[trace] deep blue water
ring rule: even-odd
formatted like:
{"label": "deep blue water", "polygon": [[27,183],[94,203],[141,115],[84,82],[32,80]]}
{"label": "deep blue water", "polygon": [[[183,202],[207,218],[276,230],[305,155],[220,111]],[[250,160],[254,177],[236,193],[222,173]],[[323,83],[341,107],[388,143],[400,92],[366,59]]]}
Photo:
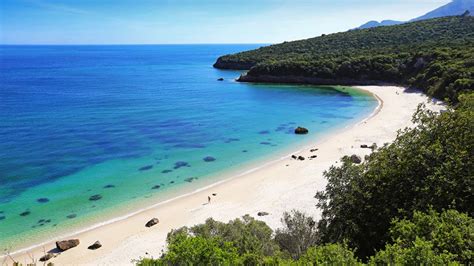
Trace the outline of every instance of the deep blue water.
{"label": "deep blue water", "polygon": [[[215,59],[221,55],[255,48],[259,45],[158,45],[154,46],[0,46],[0,248],[24,246],[81,221],[87,221],[103,212],[139,198],[155,196],[170,188],[188,185],[194,181],[233,167],[237,168],[249,162],[302,143],[339,126],[350,123],[371,112],[377,103],[370,95],[345,88],[334,89],[303,86],[261,85],[238,83],[233,80],[239,76],[239,71],[223,71],[212,68]],[[298,124],[310,129],[311,134],[307,136],[294,136],[293,131]],[[221,76],[226,80],[217,81]]]}

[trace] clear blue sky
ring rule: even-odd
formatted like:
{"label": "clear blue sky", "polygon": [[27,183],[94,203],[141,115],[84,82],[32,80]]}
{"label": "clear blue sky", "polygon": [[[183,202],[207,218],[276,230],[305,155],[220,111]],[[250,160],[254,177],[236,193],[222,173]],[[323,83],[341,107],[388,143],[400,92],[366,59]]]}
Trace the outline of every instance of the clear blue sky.
{"label": "clear blue sky", "polygon": [[146,44],[169,43],[273,43],[316,36],[321,34],[342,31],[358,26],[370,20],[380,20],[384,19],[407,20],[421,15],[450,1],[448,0],[153,0],[0,0],[0,43],[5,44]]}

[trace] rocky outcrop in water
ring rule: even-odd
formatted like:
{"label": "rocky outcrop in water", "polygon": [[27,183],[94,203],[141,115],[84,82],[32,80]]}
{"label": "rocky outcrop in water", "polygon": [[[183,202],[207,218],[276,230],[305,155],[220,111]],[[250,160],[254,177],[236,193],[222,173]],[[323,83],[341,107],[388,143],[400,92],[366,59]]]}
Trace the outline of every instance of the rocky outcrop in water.
{"label": "rocky outcrop in water", "polygon": [[309,133],[309,130],[303,127],[297,127],[295,130],[295,134],[300,134],[298,135],[307,134]]}

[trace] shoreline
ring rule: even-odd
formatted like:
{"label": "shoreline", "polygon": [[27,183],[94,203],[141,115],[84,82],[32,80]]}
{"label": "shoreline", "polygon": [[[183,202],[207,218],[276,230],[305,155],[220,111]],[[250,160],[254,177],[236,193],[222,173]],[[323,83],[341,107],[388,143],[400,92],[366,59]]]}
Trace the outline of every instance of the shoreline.
{"label": "shoreline", "polygon": [[[325,170],[334,163],[334,157],[337,162],[347,147],[341,147],[325,153],[330,159],[315,168],[311,166],[314,161],[320,161],[321,150],[317,152],[318,158],[312,161],[308,160],[301,162],[289,159],[291,154],[307,154],[306,148],[327,144],[336,141],[340,136],[372,123],[384,110],[384,99],[393,98],[411,98],[398,101],[399,106],[394,106],[400,113],[391,114],[399,117],[391,129],[382,136],[371,142],[366,141],[366,145],[375,142],[380,146],[387,141],[393,140],[397,130],[410,124],[410,118],[418,103],[425,102],[427,97],[417,93],[402,93],[403,89],[398,87],[390,87],[368,86],[370,87],[355,87],[370,93],[378,100],[379,104],[369,116],[344,127],[330,132],[318,141],[312,141],[307,147],[274,160],[265,163],[257,167],[246,170],[241,173],[200,188],[188,193],[152,205],[142,209],[71,234],[81,240],[79,247],[67,251],[50,261],[57,264],[72,263],[76,264],[101,263],[127,264],[132,259],[137,259],[141,256],[152,256],[157,257],[164,246],[164,240],[169,229],[203,222],[208,216],[223,221],[239,217],[246,213],[256,217],[256,210],[269,211],[272,215],[258,218],[265,221],[274,229],[277,225],[282,212],[270,210],[274,207],[273,197],[278,197],[277,193],[268,193],[267,201],[259,204],[253,204],[255,200],[251,199],[249,205],[242,202],[250,200],[243,194],[248,193],[248,186],[256,193],[277,187],[275,180],[268,176],[275,175],[277,180],[287,179],[289,175],[294,175],[294,167],[301,171],[309,168],[306,175],[298,181],[308,187],[308,182],[319,185],[312,189],[313,195],[297,200],[308,200],[309,204],[296,201],[296,207],[305,207],[313,205],[313,213],[318,216],[313,197],[317,190],[323,188],[324,181],[322,176],[310,177]],[[43,245],[48,251],[54,247],[54,243],[49,241],[32,248],[23,249],[10,254],[17,260],[23,263],[32,262],[27,254],[19,254],[28,251],[36,258],[43,256]],[[150,229],[144,227],[145,222],[156,216],[161,223]],[[87,246],[91,244],[97,240],[101,241],[104,247],[95,251],[87,250]],[[214,191],[219,192],[208,207],[204,202],[205,197]],[[180,210],[181,214],[171,218],[176,210]],[[290,183],[289,191],[295,191],[295,186]],[[285,206],[276,209],[287,210],[293,209]],[[369,151],[357,149],[359,153],[366,153]],[[276,191],[283,191],[287,190],[285,186]],[[214,205],[221,210],[216,212]],[[136,241],[143,244],[137,246]],[[182,215],[186,210],[188,215]],[[135,251],[126,249],[132,247]],[[126,263],[124,257],[129,259]],[[238,187],[244,188],[239,191]],[[352,145],[351,149],[356,150]],[[404,106],[405,101],[408,106]],[[381,121],[387,123],[391,121]],[[262,201],[260,197],[256,199]],[[380,97],[381,92],[384,96]],[[59,239],[64,237],[55,237]]]}
{"label": "shoreline", "polygon": [[[335,127],[320,135],[311,137],[301,143],[296,143],[284,149],[270,152],[269,155],[246,162],[231,169],[221,170],[211,174],[205,178],[194,181],[197,186],[192,186],[175,188],[153,198],[148,198],[126,205],[127,212],[122,210],[105,212],[104,214],[113,214],[105,219],[96,222],[73,227],[73,230],[69,230],[57,233],[52,238],[40,240],[37,244],[13,249],[8,254],[12,256],[17,256],[32,251],[36,250],[48,245],[53,244],[57,241],[73,237],[115,223],[120,222],[136,215],[172,202],[212,188],[249,174],[289,158],[294,154],[298,154],[316,143],[322,142],[328,137],[339,132],[350,129],[352,127],[369,119],[378,113],[383,105],[383,101],[376,95],[369,91],[361,88],[343,86],[342,87],[365,92],[374,98],[377,102],[377,104],[368,115],[362,115],[350,121]],[[336,85],[328,86],[331,90],[342,86]],[[0,259],[4,259],[6,256],[0,253]],[[145,206],[140,208],[140,202]],[[147,201],[155,202],[150,205]]]}

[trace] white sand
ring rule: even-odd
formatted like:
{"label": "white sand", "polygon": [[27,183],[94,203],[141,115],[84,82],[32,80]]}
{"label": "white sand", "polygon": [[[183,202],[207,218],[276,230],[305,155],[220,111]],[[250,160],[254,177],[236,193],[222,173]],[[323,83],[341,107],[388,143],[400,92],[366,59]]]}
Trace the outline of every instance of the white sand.
{"label": "white sand", "polygon": [[[377,96],[381,103],[378,108],[371,117],[355,125],[335,133],[305,149],[299,155],[306,157],[317,155],[315,160],[298,161],[288,158],[269,164],[256,171],[220,183],[214,186],[142,212],[124,220],[109,224],[75,236],[82,242],[79,246],[63,253],[51,260],[55,265],[74,264],[130,264],[132,260],[142,257],[158,257],[165,246],[166,235],[171,229],[204,222],[206,218],[212,217],[218,220],[225,221],[248,214],[264,221],[273,228],[279,227],[282,213],[289,210],[298,209],[319,218],[321,212],[315,207],[316,201],[314,197],[316,192],[325,188],[326,181],[321,174],[344,155],[358,154],[362,157],[370,153],[370,149],[362,149],[359,145],[375,143],[380,146],[395,139],[397,130],[411,125],[411,118],[419,103],[427,102],[428,98],[420,93],[405,93],[403,88],[395,87],[365,86],[359,88],[369,91]],[[37,259],[43,255],[43,250],[54,249],[54,243],[48,243],[43,247],[30,250],[29,254],[23,253],[12,255],[15,259],[25,264],[31,262],[30,255]],[[160,219],[160,224],[148,229],[143,225],[154,216]],[[86,248],[98,239],[104,247],[94,251]],[[204,204],[211,193],[217,193],[210,204]],[[440,105],[429,103],[430,108],[436,110],[443,109]],[[257,217],[259,211],[270,212],[269,216]],[[319,148],[317,152],[310,153],[310,148]]]}

